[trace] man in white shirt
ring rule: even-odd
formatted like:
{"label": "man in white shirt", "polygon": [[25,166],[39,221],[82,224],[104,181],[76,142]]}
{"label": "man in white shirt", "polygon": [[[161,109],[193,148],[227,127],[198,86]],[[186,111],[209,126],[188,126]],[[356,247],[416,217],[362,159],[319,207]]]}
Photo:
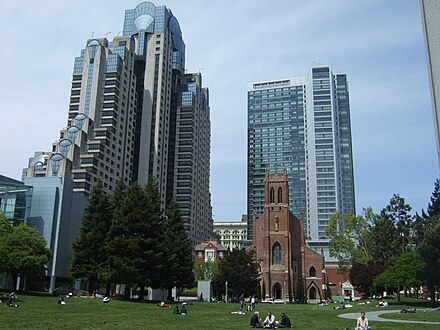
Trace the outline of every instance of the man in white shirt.
{"label": "man in white shirt", "polygon": [[275,326],[275,316],[269,311],[266,318],[265,319],[263,323],[264,328],[274,328]]}

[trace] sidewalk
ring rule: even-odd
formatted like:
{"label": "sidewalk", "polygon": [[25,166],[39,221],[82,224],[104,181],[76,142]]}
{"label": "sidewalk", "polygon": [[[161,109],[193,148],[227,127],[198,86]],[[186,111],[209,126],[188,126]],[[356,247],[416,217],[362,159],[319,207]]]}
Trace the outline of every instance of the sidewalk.
{"label": "sidewalk", "polygon": [[[436,324],[440,325],[440,322],[431,322],[417,321],[405,320],[389,319],[385,319],[378,316],[385,314],[399,313],[401,311],[399,310],[380,310],[382,311],[372,312],[367,312],[366,315],[369,321],[390,322],[403,323],[424,324],[431,324],[436,325]],[[343,318],[357,320],[360,314],[359,312],[357,313],[351,313],[339,314],[338,317]]]}

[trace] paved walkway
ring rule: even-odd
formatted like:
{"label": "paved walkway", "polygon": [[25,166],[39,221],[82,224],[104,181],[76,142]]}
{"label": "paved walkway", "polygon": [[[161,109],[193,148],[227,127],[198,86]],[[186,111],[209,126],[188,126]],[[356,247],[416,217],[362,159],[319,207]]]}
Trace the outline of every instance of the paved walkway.
{"label": "paved walkway", "polygon": [[[398,313],[401,311],[399,310],[380,310],[382,311],[374,312],[367,312],[366,315],[369,321],[390,322],[404,323],[425,324],[435,324],[433,325],[439,324],[440,326],[440,322],[433,322],[415,321],[407,320],[387,319],[379,317],[379,315],[387,314]],[[357,320],[360,315],[359,311],[358,313],[351,313],[339,314],[338,317],[343,318]]]}

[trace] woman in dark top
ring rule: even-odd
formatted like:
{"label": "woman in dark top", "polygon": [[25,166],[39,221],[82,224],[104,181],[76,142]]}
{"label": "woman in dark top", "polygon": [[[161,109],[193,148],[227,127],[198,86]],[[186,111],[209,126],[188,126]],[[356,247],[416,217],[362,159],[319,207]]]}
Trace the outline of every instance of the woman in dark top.
{"label": "woman in dark top", "polygon": [[281,319],[278,326],[280,328],[291,328],[291,324],[290,320],[283,311],[281,314]]}
{"label": "woman in dark top", "polygon": [[250,323],[250,327],[255,328],[262,328],[261,321],[259,317],[259,313],[260,312],[256,311],[255,312],[251,318]]}

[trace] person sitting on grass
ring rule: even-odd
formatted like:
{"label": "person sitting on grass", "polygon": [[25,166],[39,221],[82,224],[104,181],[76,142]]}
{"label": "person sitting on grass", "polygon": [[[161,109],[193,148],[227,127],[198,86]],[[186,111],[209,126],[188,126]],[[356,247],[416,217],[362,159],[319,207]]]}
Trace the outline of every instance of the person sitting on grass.
{"label": "person sitting on grass", "polygon": [[65,303],[64,296],[62,295],[60,295],[58,302],[58,304],[65,305]]}
{"label": "person sitting on grass", "polygon": [[257,311],[255,311],[250,320],[250,327],[253,328],[262,328],[263,326],[261,324],[261,319],[259,317],[259,312]]}
{"label": "person sitting on grass", "polygon": [[173,314],[180,314],[180,311],[178,306],[176,305],[173,311]]}
{"label": "person sitting on grass", "polygon": [[368,320],[365,315],[365,312],[363,311],[362,310],[361,315],[357,320],[357,322],[355,330],[370,330],[371,328],[369,326]]}
{"label": "person sitting on grass", "polygon": [[187,312],[185,304],[183,304],[181,308],[180,314],[183,315],[185,315],[186,317],[187,313]]}
{"label": "person sitting on grass", "polygon": [[275,316],[269,311],[263,323],[263,327],[266,328],[274,328],[275,326]]}
{"label": "person sitting on grass", "polygon": [[101,301],[104,303],[109,303],[110,301],[109,297],[108,296],[104,296],[103,300]]}
{"label": "person sitting on grass", "polygon": [[278,325],[278,328],[292,328],[290,320],[284,312],[281,312],[281,319]]}

